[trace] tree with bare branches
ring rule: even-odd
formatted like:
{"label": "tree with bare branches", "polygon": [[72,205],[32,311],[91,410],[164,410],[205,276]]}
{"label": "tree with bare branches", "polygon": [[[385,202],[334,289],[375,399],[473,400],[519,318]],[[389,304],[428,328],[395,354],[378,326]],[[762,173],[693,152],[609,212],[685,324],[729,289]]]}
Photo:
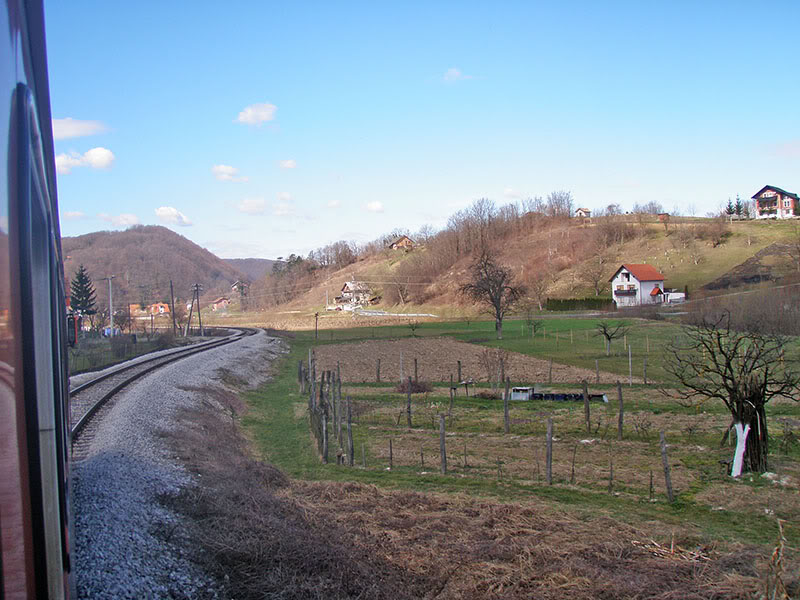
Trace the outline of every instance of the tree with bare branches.
{"label": "tree with bare branches", "polygon": [[608,277],[610,258],[604,254],[599,252],[583,264],[580,270],[580,276],[582,280],[593,288],[596,296],[599,296],[608,282]]}
{"label": "tree with bare branches", "polygon": [[701,402],[713,399],[721,400],[730,412],[737,440],[730,476],[737,477],[744,471],[766,472],[767,468],[768,446],[768,434],[765,406],[775,396],[790,396],[800,390],[800,370],[783,357],[787,338],[781,335],[732,329],[729,311],[713,316],[706,316],[696,325],[685,327],[682,335],[667,346],[665,368],[683,387],[678,392],[682,399],[691,402]]}
{"label": "tree with bare branches", "polygon": [[611,342],[615,339],[624,337],[628,331],[628,325],[624,322],[620,322],[613,324],[607,321],[602,321],[597,324],[597,334],[605,338],[606,342],[606,355],[609,356],[610,352]]}
{"label": "tree with bare branches", "polygon": [[471,267],[471,281],[461,286],[460,291],[463,295],[480,304],[484,305],[486,311],[494,317],[497,335],[497,339],[502,339],[502,320],[508,312],[523,296],[526,290],[523,286],[513,285],[514,279],[512,272],[508,269],[498,264],[494,256],[488,250],[484,250]]}

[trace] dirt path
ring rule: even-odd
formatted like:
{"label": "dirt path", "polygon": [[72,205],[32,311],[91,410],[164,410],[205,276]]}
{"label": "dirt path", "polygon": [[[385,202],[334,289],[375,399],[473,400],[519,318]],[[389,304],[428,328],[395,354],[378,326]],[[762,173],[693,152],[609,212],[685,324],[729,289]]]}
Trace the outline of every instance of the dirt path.
{"label": "dirt path", "polygon": [[[449,380],[451,374],[457,378],[457,361],[462,361],[462,378],[472,378],[477,381],[489,381],[487,362],[497,364],[488,355],[495,353],[494,349],[445,338],[431,339],[406,338],[395,340],[372,340],[356,343],[347,343],[317,347],[315,353],[318,363],[318,370],[335,369],[338,361],[344,382],[374,382],[376,378],[376,362],[381,359],[381,381],[399,381],[401,374],[401,354],[403,377],[414,375],[414,359],[417,358],[418,374],[421,380],[435,382]],[[505,373],[514,382],[546,382],[548,378],[549,361],[518,353],[505,351]],[[595,370],[554,363],[552,381],[556,383],[576,383],[585,380],[595,382]],[[620,375],[600,371],[600,383],[612,383],[621,379]],[[496,367],[492,367],[493,378],[496,377]],[[640,378],[634,378],[634,382],[640,382]]]}

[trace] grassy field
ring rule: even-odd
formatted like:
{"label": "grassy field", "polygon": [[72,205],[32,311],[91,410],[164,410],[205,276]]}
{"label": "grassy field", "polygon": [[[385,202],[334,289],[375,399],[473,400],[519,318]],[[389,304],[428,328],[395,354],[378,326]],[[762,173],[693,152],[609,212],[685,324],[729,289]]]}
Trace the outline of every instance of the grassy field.
{"label": "grassy field", "polygon": [[[777,538],[777,518],[787,520],[786,532],[791,544],[800,543],[800,496],[800,448],[795,444],[780,451],[781,418],[800,418],[800,405],[790,400],[776,401],[767,406],[772,443],[770,460],[775,476],[747,475],[737,482],[725,475],[732,448],[718,446],[729,417],[721,404],[706,403],[701,409],[684,407],[652,386],[622,386],[625,418],[623,441],[616,440],[617,390],[615,385],[591,385],[591,391],[607,393],[610,403],[591,403],[590,429],[587,433],[582,403],[510,403],[511,433],[503,433],[503,401],[458,395],[446,424],[448,475],[439,474],[438,414],[449,410],[449,385],[433,381],[430,393],[413,395],[413,427],[407,428],[404,411],[406,398],[384,383],[343,384],[353,403],[356,469],[334,464],[336,444],[331,437],[331,464],[322,465],[309,429],[306,396],[300,396],[296,380],[297,364],[315,346],[375,339],[442,336],[547,358],[566,364],[594,368],[594,361],[627,381],[628,354],[615,346],[607,358],[599,338],[592,336],[597,320],[567,318],[546,320],[546,334],[531,340],[518,321],[507,324],[503,341],[492,340],[492,322],[422,323],[413,332],[406,326],[327,331],[315,341],[313,332],[298,332],[288,341],[291,350],[276,367],[274,382],[248,396],[250,408],[243,422],[260,455],[296,478],[308,480],[355,481],[391,488],[455,492],[513,501],[534,497],[582,516],[605,514],[634,525],[675,530],[695,540],[769,544]],[[632,347],[635,362],[648,355],[648,374],[653,379],[664,379],[660,363],[661,349],[679,330],[673,325],[654,322],[632,322],[627,341]],[[666,503],[658,431],[665,430],[676,503]],[[553,486],[545,482],[545,422],[552,417],[554,426]],[[550,388],[577,391],[580,386],[564,383]],[[392,443],[392,467],[389,471],[389,439]],[[490,392],[488,382],[476,390]]]}

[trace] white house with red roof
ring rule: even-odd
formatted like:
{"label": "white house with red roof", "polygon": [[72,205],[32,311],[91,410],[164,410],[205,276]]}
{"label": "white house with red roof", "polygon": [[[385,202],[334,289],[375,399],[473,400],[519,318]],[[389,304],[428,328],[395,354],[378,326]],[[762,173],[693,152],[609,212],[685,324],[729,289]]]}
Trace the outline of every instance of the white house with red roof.
{"label": "white house with red roof", "polygon": [[660,304],[664,302],[664,276],[655,268],[647,264],[623,264],[610,280],[613,298],[618,307],[637,306],[641,305]]}

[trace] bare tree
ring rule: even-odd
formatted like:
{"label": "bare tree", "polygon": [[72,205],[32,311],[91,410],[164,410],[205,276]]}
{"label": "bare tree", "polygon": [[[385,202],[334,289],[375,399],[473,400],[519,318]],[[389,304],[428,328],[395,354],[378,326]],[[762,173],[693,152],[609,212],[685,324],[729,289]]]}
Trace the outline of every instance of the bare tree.
{"label": "bare tree", "polygon": [[800,372],[783,357],[787,339],[780,335],[731,329],[730,312],[724,311],[721,315],[703,318],[697,325],[684,327],[683,335],[667,346],[664,368],[684,387],[677,392],[685,400],[701,402],[712,399],[721,400],[731,413],[732,425],[737,435],[737,442],[730,475],[737,477],[744,471],[766,472],[767,468],[768,446],[768,434],[765,407],[769,400],[777,396],[790,396],[800,388]]}
{"label": "bare tree", "polygon": [[528,288],[533,298],[536,302],[539,311],[543,310],[544,303],[546,302],[550,288],[553,284],[554,276],[550,269],[546,268],[538,272],[528,279]]}
{"label": "bare tree", "polygon": [[606,356],[610,355],[611,342],[615,339],[624,337],[627,333],[629,329],[625,322],[618,322],[616,325],[606,321],[602,321],[597,324],[597,334],[605,338],[606,342]]}
{"label": "bare tree", "polygon": [[547,215],[551,217],[557,217],[568,218],[572,216],[573,208],[573,199],[570,191],[555,191],[550,193],[547,198],[545,210]]}
{"label": "bare tree", "polygon": [[541,312],[541,304],[535,303],[527,300],[522,303],[521,307],[525,322],[526,327],[531,337],[535,339],[536,334],[543,326],[544,322],[540,319],[535,319],[537,304]]}
{"label": "bare tree", "polygon": [[609,259],[603,253],[598,253],[583,264],[580,270],[580,275],[582,280],[593,288],[596,296],[599,296],[608,282],[607,280]]}
{"label": "bare tree", "polygon": [[471,267],[471,281],[461,286],[461,293],[476,302],[485,305],[486,311],[494,317],[497,335],[497,339],[502,339],[502,321],[506,314],[522,297],[526,291],[524,286],[513,286],[513,275],[510,270],[497,264],[495,258],[488,250],[484,250]]}

